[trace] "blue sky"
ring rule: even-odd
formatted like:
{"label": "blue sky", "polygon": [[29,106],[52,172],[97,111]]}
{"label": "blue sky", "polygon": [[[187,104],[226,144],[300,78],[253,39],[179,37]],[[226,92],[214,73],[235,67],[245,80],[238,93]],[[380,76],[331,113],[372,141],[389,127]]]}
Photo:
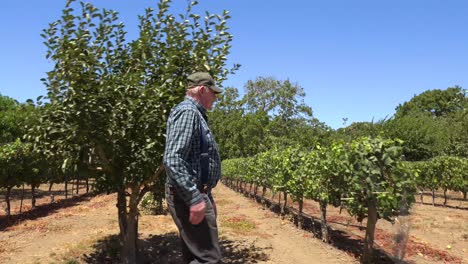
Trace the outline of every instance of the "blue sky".
{"label": "blue sky", "polygon": [[[344,117],[348,118],[347,125],[353,122],[377,120],[392,115],[397,105],[426,90],[441,89],[456,85],[468,88],[468,1],[462,0],[321,0],[199,0],[198,11],[208,10],[213,13],[219,13],[224,9],[231,11],[232,18],[228,23],[234,38],[230,62],[243,64],[241,69],[224,82],[223,86],[234,86],[242,92],[245,83],[259,76],[270,76],[280,79],[288,78],[306,90],[306,103],[312,107],[315,117],[334,128],[342,126]],[[31,1],[21,0],[4,0],[0,12],[0,93],[22,101],[45,94],[46,90],[40,80],[53,65],[45,59],[45,47],[39,34],[51,22],[58,18],[66,1],[52,0]],[[130,39],[137,35],[137,15],[142,13],[145,7],[156,6],[157,1],[143,0],[92,0],[94,5],[119,11],[121,20],[126,24]],[[185,0],[173,0],[175,13],[182,11]]]}

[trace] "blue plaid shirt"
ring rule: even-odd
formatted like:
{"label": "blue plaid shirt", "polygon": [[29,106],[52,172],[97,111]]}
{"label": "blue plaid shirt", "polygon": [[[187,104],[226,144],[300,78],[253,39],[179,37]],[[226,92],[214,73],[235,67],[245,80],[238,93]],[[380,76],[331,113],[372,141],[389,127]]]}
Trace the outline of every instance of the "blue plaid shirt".
{"label": "blue plaid shirt", "polygon": [[197,187],[201,185],[201,173],[200,158],[201,148],[200,144],[201,140],[201,125],[207,130],[207,140],[209,159],[209,169],[207,185],[212,188],[215,187],[221,175],[221,163],[217,145],[213,135],[209,129],[207,122],[206,109],[190,97],[186,97],[185,100],[172,109],[167,122],[166,143],[163,161],[165,166],[167,177],[167,183],[175,188],[187,205],[191,206],[197,203],[203,199],[202,195]]}

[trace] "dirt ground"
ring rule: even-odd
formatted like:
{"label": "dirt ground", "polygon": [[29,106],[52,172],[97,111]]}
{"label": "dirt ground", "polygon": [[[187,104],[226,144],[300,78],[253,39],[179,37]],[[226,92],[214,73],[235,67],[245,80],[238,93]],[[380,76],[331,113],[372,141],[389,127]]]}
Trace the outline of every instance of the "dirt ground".
{"label": "dirt ground", "polygon": [[[92,196],[82,195],[63,200],[63,193],[56,189],[54,203],[49,204],[50,198],[44,190],[38,202],[39,208],[28,212],[30,201],[25,202],[27,212],[8,221],[0,213],[0,263],[116,263],[120,253],[116,236],[118,229],[115,195],[104,195]],[[221,184],[214,190],[219,212],[219,226],[222,249],[225,263],[276,263],[280,264],[299,263],[358,263],[360,241],[364,233],[360,228],[361,224],[356,222],[344,212],[340,215],[337,209],[329,207],[328,220],[331,225],[332,245],[323,244],[311,231],[299,230],[287,219],[283,219],[267,208]],[[449,202],[449,208],[416,203],[411,212],[410,223],[410,236],[405,259],[408,263],[424,264],[441,263],[468,263],[467,258],[468,210],[454,208],[468,208],[468,203],[458,200],[454,200]],[[177,231],[170,216],[166,215],[141,215],[139,228],[142,263],[181,263]],[[397,228],[388,222],[379,221],[377,227],[376,244],[388,254],[393,254],[394,243],[393,239]],[[306,213],[318,217],[318,207],[313,201],[307,201],[305,208]],[[19,201],[13,201],[13,214],[19,211]],[[430,202],[429,197],[425,197],[425,202]],[[442,203],[439,197],[436,203]]]}
{"label": "dirt ground", "polygon": [[[2,223],[0,235],[0,263],[115,263],[119,253],[116,237],[118,226],[116,219],[115,195],[101,195],[94,197],[88,196],[72,198],[53,209],[39,208],[45,211],[36,217],[23,218],[19,223]],[[352,256],[323,243],[312,237],[309,232],[297,230],[290,222],[282,220],[269,210],[262,209],[254,202],[220,184],[214,192],[219,212],[219,225],[221,244],[225,263],[275,263],[279,264],[302,263],[358,263]],[[181,263],[177,230],[168,214],[159,216],[143,215],[140,218],[139,232],[143,263]]]}
{"label": "dirt ground", "polygon": [[[389,256],[395,258],[403,250],[405,254],[404,260],[409,263],[425,264],[440,263],[468,263],[468,201],[462,199],[461,194],[452,191],[446,207],[443,206],[443,198],[440,192],[436,197],[434,207],[432,203],[432,199],[429,193],[424,194],[424,203],[420,203],[420,198],[418,194],[416,202],[413,206],[408,217],[401,217],[393,224],[384,220],[379,220],[376,225],[375,244]],[[338,243],[337,247],[356,255],[360,254],[349,247],[360,248],[361,242],[365,235],[366,221],[359,223],[344,210],[340,213],[339,208],[327,207],[327,220],[332,229],[332,240],[341,240],[345,237],[352,238],[343,245]],[[320,214],[318,203],[308,200],[304,204],[304,212],[318,223]],[[408,241],[405,247],[397,247],[396,237],[404,231],[403,225],[407,225]],[[278,195],[273,196],[270,191],[265,196],[278,203]],[[297,210],[297,205],[289,200],[288,204]]]}
{"label": "dirt ground", "polygon": [[[429,204],[422,204],[418,202],[412,206],[409,217],[397,219],[401,221],[394,224],[384,220],[379,220],[376,227],[376,244],[382,248],[390,255],[396,256],[395,252],[397,248],[395,238],[401,231],[402,220],[407,224],[409,233],[408,242],[405,249],[405,260],[414,263],[468,263],[468,201],[451,200],[448,207],[441,206],[443,202],[443,198],[436,198],[437,207]],[[329,207],[328,221],[336,222],[330,225],[339,230],[343,230],[363,239],[366,231],[356,227],[362,224],[357,222],[344,211],[340,214],[337,208]],[[309,206],[318,210],[318,205],[309,201]],[[429,202],[429,195],[424,199]],[[363,221],[362,226],[366,226],[366,221]],[[344,223],[349,224],[349,226],[344,225]]]}

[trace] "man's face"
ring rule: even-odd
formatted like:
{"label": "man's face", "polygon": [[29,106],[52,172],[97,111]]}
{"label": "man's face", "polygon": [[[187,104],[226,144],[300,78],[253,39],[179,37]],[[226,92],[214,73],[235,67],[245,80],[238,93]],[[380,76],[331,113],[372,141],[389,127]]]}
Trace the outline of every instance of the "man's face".
{"label": "man's face", "polygon": [[201,102],[204,107],[209,110],[211,110],[213,104],[217,98],[217,94],[219,94],[208,87],[207,86],[203,86],[203,93],[201,98]]}

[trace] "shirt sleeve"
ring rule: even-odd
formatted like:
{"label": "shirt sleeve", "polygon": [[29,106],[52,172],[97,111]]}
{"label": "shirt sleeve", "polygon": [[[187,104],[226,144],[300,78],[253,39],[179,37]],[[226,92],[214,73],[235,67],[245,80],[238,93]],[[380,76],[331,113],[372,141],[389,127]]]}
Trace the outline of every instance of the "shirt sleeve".
{"label": "shirt sleeve", "polygon": [[173,115],[171,124],[168,124],[166,139],[166,149],[163,161],[165,166],[167,175],[172,181],[182,198],[189,207],[200,202],[203,198],[194,181],[198,177],[189,162],[190,153],[197,134],[195,129],[200,126],[198,114],[194,110],[188,109],[182,109]]}

